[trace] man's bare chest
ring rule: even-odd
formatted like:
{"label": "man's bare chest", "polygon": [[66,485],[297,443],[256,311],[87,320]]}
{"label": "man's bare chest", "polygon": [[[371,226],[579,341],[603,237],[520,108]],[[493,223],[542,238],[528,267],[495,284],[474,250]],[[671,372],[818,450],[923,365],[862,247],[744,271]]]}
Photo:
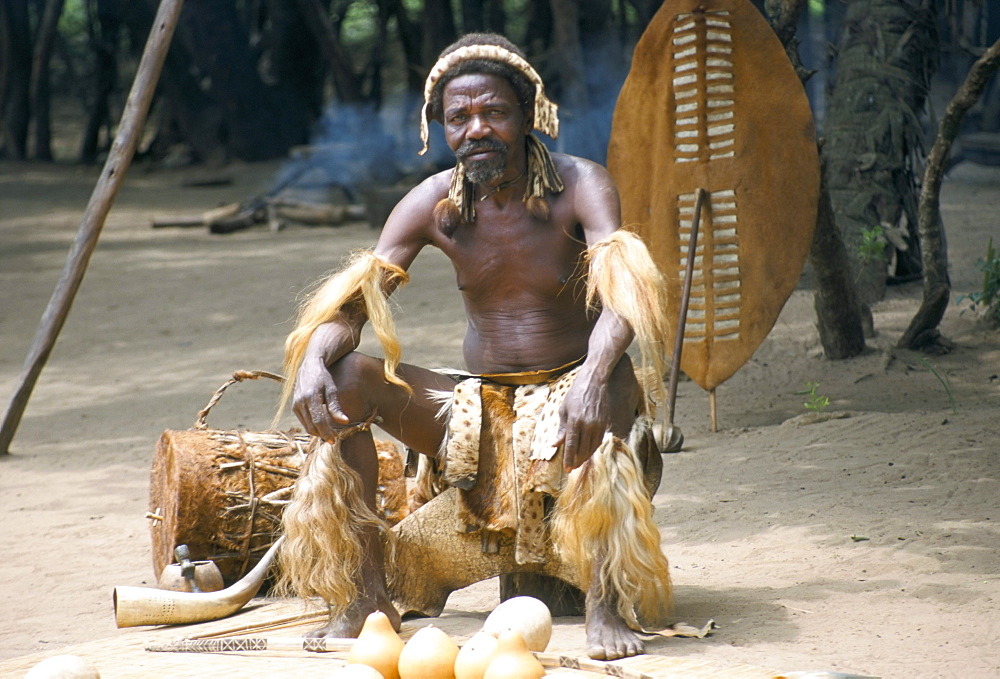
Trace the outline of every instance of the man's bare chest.
{"label": "man's bare chest", "polygon": [[477,219],[477,224],[460,227],[446,251],[455,267],[457,287],[469,298],[482,299],[504,295],[525,295],[543,298],[561,296],[579,275],[585,244],[554,224],[534,221],[518,224],[495,222],[486,224]]}

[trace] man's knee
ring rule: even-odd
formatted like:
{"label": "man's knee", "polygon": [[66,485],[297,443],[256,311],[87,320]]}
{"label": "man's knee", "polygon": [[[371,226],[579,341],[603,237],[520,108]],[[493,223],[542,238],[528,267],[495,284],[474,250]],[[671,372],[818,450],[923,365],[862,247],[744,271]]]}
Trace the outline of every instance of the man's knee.
{"label": "man's knee", "polygon": [[358,352],[351,352],[342,357],[329,367],[330,374],[337,388],[337,393],[341,408],[352,422],[359,422],[370,417],[375,406],[372,396],[376,386],[384,383],[383,368],[383,361]]}

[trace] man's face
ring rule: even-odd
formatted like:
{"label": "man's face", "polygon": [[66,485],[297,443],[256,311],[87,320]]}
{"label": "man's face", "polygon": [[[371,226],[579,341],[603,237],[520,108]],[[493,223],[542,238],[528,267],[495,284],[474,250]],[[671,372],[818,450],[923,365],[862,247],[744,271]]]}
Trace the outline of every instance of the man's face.
{"label": "man's face", "polygon": [[474,183],[498,183],[508,170],[512,154],[517,149],[522,149],[530,123],[519,106],[515,91],[507,80],[499,76],[480,74],[469,74],[456,77],[445,85],[442,98],[445,135],[449,146],[466,168],[466,176]]}

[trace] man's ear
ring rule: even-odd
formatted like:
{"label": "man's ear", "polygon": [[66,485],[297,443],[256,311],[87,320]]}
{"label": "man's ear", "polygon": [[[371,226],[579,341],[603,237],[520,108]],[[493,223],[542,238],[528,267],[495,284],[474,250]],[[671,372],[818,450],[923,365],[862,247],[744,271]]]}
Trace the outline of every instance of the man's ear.
{"label": "man's ear", "polygon": [[527,135],[533,131],[534,127],[534,112],[531,108],[525,115],[524,129],[524,133]]}

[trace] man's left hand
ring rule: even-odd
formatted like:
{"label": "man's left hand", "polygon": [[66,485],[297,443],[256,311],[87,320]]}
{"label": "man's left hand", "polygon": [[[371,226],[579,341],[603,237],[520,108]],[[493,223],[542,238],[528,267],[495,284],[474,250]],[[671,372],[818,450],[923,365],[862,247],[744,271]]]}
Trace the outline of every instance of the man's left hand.
{"label": "man's left hand", "polygon": [[589,459],[600,445],[611,424],[611,417],[607,381],[598,380],[581,370],[567,393],[560,410],[561,420],[558,437],[553,446],[563,445],[563,459],[567,471],[577,468]]}

